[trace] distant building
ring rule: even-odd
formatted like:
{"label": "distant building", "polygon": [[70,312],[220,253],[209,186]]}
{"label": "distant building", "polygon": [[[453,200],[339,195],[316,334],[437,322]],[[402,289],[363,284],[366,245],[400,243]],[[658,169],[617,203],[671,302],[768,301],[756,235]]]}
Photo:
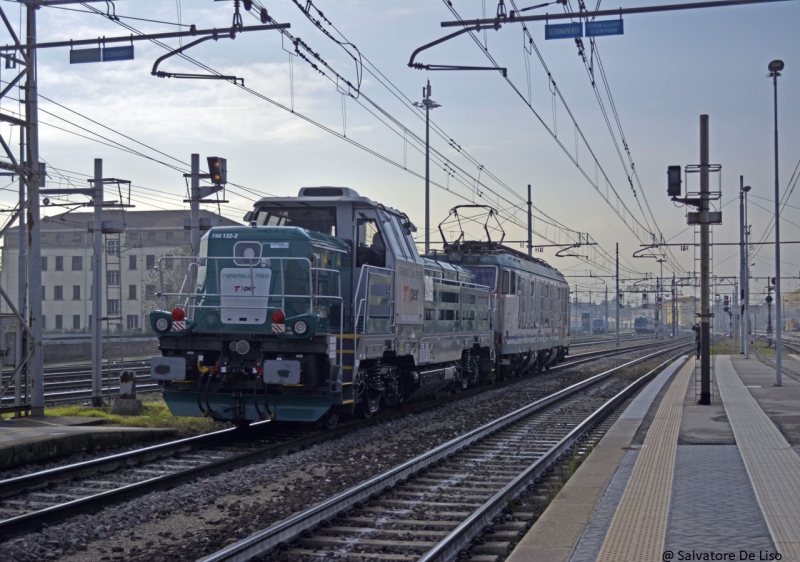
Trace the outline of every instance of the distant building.
{"label": "distant building", "polygon": [[[104,210],[103,221],[117,221],[125,224],[125,233],[104,235],[103,272],[103,317],[114,318],[110,323],[113,330],[137,332],[147,327],[147,315],[152,308],[157,308],[158,272],[154,269],[162,256],[190,255],[190,231],[183,227],[190,217],[189,210],[147,211],[121,211]],[[60,215],[42,218],[41,226],[43,328],[48,332],[73,332],[90,331],[92,308],[91,304],[93,236],[88,230],[88,224],[93,221],[93,212],[69,212]],[[2,241],[0,273],[0,284],[15,304],[17,297],[19,254],[19,227],[8,229]],[[240,224],[202,209],[199,215],[213,226],[226,226]],[[183,279],[186,263],[177,261],[170,279]],[[10,312],[7,303],[1,302],[0,312]],[[163,269],[173,268],[172,261],[165,261]]]}

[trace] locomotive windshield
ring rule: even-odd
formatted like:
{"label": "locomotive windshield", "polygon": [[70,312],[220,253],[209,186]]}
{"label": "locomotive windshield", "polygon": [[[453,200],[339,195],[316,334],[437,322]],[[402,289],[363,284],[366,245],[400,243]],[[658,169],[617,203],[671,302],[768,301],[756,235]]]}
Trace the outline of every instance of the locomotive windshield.
{"label": "locomotive windshield", "polygon": [[461,264],[459,264],[474,275],[474,284],[488,286],[491,290],[495,290],[495,286],[497,271],[496,267],[492,266],[476,266]]}
{"label": "locomotive windshield", "polygon": [[334,208],[268,206],[259,208],[255,218],[257,226],[290,226],[297,227],[334,236],[336,235],[336,217]]}

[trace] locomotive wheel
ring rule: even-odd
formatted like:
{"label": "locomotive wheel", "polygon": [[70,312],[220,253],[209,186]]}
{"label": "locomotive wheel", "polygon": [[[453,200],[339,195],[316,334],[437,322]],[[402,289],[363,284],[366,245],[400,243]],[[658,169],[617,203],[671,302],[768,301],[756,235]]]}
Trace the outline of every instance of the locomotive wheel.
{"label": "locomotive wheel", "polygon": [[322,426],[326,429],[331,430],[335,428],[340,418],[339,412],[332,408],[331,410],[325,414],[321,420]]}
{"label": "locomotive wheel", "polygon": [[360,397],[356,409],[358,414],[365,419],[369,419],[379,410],[381,399],[381,392],[371,387],[366,380],[366,372],[361,371],[359,374],[360,389],[359,393]]}

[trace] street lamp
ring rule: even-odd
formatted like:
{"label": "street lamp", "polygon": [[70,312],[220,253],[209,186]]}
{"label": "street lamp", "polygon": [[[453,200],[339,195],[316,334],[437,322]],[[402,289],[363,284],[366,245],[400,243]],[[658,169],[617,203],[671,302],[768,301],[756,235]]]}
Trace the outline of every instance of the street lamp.
{"label": "street lamp", "polygon": [[423,98],[422,102],[415,102],[412,104],[416,107],[425,109],[426,119],[426,150],[425,179],[425,236],[424,241],[426,255],[430,252],[430,185],[429,130],[429,111],[442,106],[431,99],[430,100],[431,90],[430,82],[428,79],[426,87],[423,87]]}
{"label": "street lamp", "polygon": [[769,72],[767,76],[773,78],[774,94],[774,122],[775,164],[775,258],[776,262],[775,289],[776,311],[775,315],[776,325],[776,386],[782,386],[781,336],[782,328],[781,323],[780,290],[780,241],[779,230],[780,208],[778,153],[777,88],[777,77],[781,75],[780,71],[784,69],[784,63],[780,60],[774,60],[767,65]]}

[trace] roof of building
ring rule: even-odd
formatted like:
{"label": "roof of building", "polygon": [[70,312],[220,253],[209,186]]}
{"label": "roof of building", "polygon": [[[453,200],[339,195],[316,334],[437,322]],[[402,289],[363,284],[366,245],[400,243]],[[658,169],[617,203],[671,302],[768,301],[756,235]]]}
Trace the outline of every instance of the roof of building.
{"label": "roof of building", "polygon": [[[191,217],[190,209],[180,210],[157,210],[135,211],[103,210],[103,221],[107,220],[123,222],[127,227],[137,229],[175,229],[184,230],[184,219]],[[53,231],[58,230],[78,230],[87,231],[88,223],[94,220],[94,212],[68,212],[60,214],[41,218],[41,230]],[[211,219],[212,226],[240,226],[242,223],[231,220],[210,211],[200,209],[200,219]],[[8,232],[17,231],[18,226],[10,228]]]}

